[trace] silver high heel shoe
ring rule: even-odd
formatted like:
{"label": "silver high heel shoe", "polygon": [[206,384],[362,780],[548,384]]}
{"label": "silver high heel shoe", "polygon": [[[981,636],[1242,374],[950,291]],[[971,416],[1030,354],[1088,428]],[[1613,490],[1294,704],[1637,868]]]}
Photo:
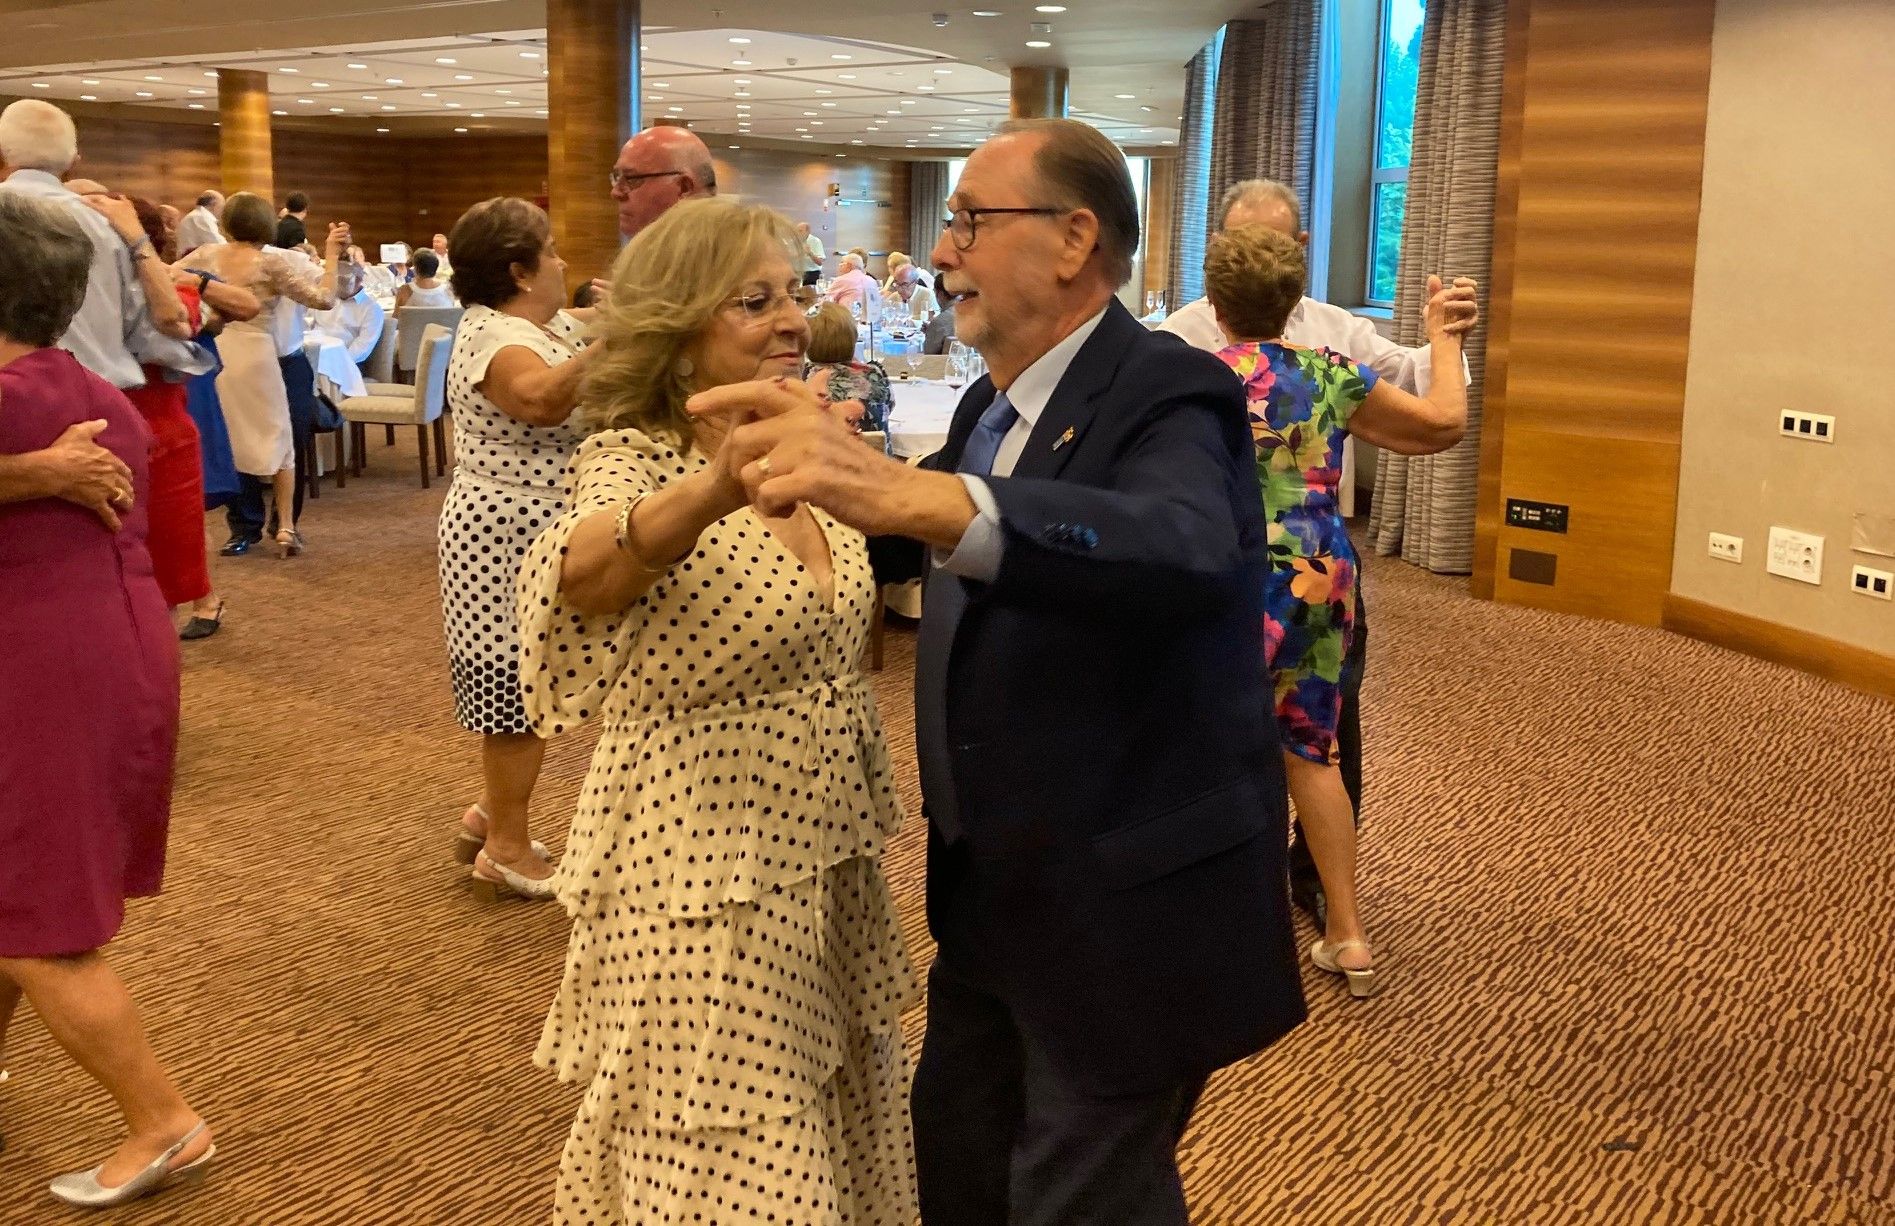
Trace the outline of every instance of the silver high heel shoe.
{"label": "silver high heel shoe", "polygon": [[61,1176],[50,1184],[51,1195],[68,1204],[90,1208],[110,1208],[134,1201],[174,1186],[201,1181],[207,1173],[216,1153],[215,1143],[196,1159],[182,1167],[171,1169],[168,1165],[205,1130],[206,1124],[200,1123],[149,1165],[123,1184],[110,1188],[102,1187],[97,1178],[102,1166]]}
{"label": "silver high heel shoe", "polygon": [[470,881],[475,895],[483,901],[493,903],[509,895],[533,901],[547,901],[556,897],[553,879],[538,880],[526,877],[503,864],[493,860],[483,850],[477,854]]}
{"label": "silver high heel shoe", "polygon": [[[455,843],[455,858],[460,864],[473,865],[486,840],[485,832],[492,820],[483,807],[477,804],[470,806],[457,825]],[[550,853],[545,845],[536,840],[531,842],[534,852],[542,858],[550,860]],[[470,815],[477,816],[482,824],[482,833],[476,834],[465,818]]]}

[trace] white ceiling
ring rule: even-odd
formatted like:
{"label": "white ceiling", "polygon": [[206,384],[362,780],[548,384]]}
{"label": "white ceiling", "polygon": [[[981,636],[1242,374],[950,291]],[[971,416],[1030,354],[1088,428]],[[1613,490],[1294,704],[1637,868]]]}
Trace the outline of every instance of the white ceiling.
{"label": "white ceiling", "polygon": [[[1066,13],[1044,14],[1006,0],[998,18],[973,17],[970,10],[947,10],[948,25],[936,26],[927,0],[894,0],[906,13],[853,14],[834,23],[847,33],[784,32],[725,23],[702,28],[647,26],[642,38],[644,119],[681,118],[697,130],[740,144],[745,137],[847,149],[853,144],[917,150],[966,148],[1007,114],[1010,63],[1067,63],[1072,69],[1072,113],[1129,147],[1157,146],[1176,141],[1184,62],[1122,61],[1166,44],[1195,49],[1223,19],[1254,7],[1256,0],[1173,0],[1162,8],[1121,0],[1069,0]],[[58,46],[65,51],[129,50],[122,32],[85,33],[86,24],[109,27],[116,0],[24,8],[48,0],[0,0],[8,29],[24,33],[0,50],[0,93],[163,112],[197,111],[208,121],[217,113],[215,69],[225,67],[269,72],[274,110],[287,119],[337,123],[348,131],[540,131],[546,122],[546,32],[531,28],[238,49],[200,27],[201,51],[176,50],[165,26],[145,30],[137,40],[142,55],[23,63],[20,54],[61,26],[74,27]],[[398,28],[416,15],[407,8],[327,23],[330,39],[342,27]],[[481,4],[448,2],[460,21],[473,11],[519,11],[518,0]],[[867,33],[896,27],[924,41],[899,44],[871,39]],[[700,21],[764,6],[733,0],[730,10],[690,9]],[[1119,27],[1128,4],[1139,12],[1142,28]],[[810,0],[813,8],[848,8],[848,0]],[[318,6],[345,7],[367,0],[314,0]],[[1021,35],[1050,42],[1050,48],[1028,50]],[[227,0],[193,0],[192,13]],[[772,4],[773,25],[783,26],[783,6]],[[295,22],[307,25],[311,4],[302,4]],[[647,3],[648,22],[664,6]]]}

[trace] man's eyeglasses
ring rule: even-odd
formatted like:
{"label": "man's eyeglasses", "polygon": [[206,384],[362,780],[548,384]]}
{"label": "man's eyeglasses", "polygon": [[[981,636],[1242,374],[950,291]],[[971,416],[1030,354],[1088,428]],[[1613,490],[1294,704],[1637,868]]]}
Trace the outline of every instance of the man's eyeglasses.
{"label": "man's eyeglasses", "polygon": [[984,216],[997,215],[1030,215],[1053,216],[1075,211],[1070,209],[1041,206],[1036,207],[978,208],[965,208],[953,210],[948,218],[943,221],[944,228],[950,235],[957,250],[964,252],[970,250],[977,238],[979,219]]}
{"label": "man's eyeglasses", "polygon": [[761,323],[773,318],[786,302],[796,307],[800,313],[814,297],[799,287],[797,291],[788,293],[776,290],[758,290],[725,299],[725,306],[738,308],[746,322]]}
{"label": "man's eyeglasses", "polygon": [[667,170],[655,172],[642,172],[638,173],[626,172],[613,168],[609,173],[608,178],[611,188],[616,189],[623,187],[629,188],[649,179],[672,176],[684,176],[687,172],[680,170]]}

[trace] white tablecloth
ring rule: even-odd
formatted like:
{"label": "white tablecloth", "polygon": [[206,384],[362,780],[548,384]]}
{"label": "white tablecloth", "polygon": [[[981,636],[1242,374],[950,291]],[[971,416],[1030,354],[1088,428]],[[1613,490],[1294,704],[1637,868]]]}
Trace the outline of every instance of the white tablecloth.
{"label": "white tablecloth", "polygon": [[358,367],[350,358],[346,346],[340,339],[312,331],[305,334],[304,351],[316,373],[320,385],[325,379],[342,397],[366,396],[367,390]]}
{"label": "white tablecloth", "polygon": [[932,454],[944,446],[953,415],[965,389],[952,387],[943,382],[891,379],[890,386],[894,404],[889,417],[889,449],[891,454],[904,459]]}

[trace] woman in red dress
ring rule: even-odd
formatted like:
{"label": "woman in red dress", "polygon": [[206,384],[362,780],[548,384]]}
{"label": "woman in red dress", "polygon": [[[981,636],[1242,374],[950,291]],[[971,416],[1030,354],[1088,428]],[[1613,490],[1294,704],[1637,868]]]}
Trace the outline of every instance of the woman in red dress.
{"label": "woman in red dress", "polygon": [[127,988],[101,954],[123,923],[126,899],[157,894],[163,878],[179,712],[179,646],[146,549],[150,431],[122,394],[54,345],[84,300],[94,244],[72,215],[50,202],[0,190],[0,455],[38,453],[77,424],[103,425],[96,438],[130,473],[130,489],[116,492],[123,522],[108,527],[109,516],[17,486],[0,487],[0,1049],[22,995],[65,1051],[113,1096],[123,1115],[128,1135],[105,1163],[55,1180],[50,1191],[66,1203],[98,1207],[123,1203],[204,1174],[214,1154],[210,1133],[157,1062]]}
{"label": "woman in red dress", "polygon": [[[169,607],[191,605],[191,617],[179,636],[187,641],[206,638],[220,630],[225,604],[212,590],[205,544],[203,474],[198,432],[187,408],[187,387],[161,366],[145,364],[146,384],[125,392],[154,436],[150,461],[151,489],[147,510],[150,525],[148,544],[157,581]],[[247,319],[255,316],[260,306],[250,291],[185,272],[178,277],[177,291],[197,332],[209,322],[199,292],[210,299],[209,305],[226,318]],[[168,263],[175,256],[175,228],[152,202],[139,198],[128,199],[139,227]]]}

